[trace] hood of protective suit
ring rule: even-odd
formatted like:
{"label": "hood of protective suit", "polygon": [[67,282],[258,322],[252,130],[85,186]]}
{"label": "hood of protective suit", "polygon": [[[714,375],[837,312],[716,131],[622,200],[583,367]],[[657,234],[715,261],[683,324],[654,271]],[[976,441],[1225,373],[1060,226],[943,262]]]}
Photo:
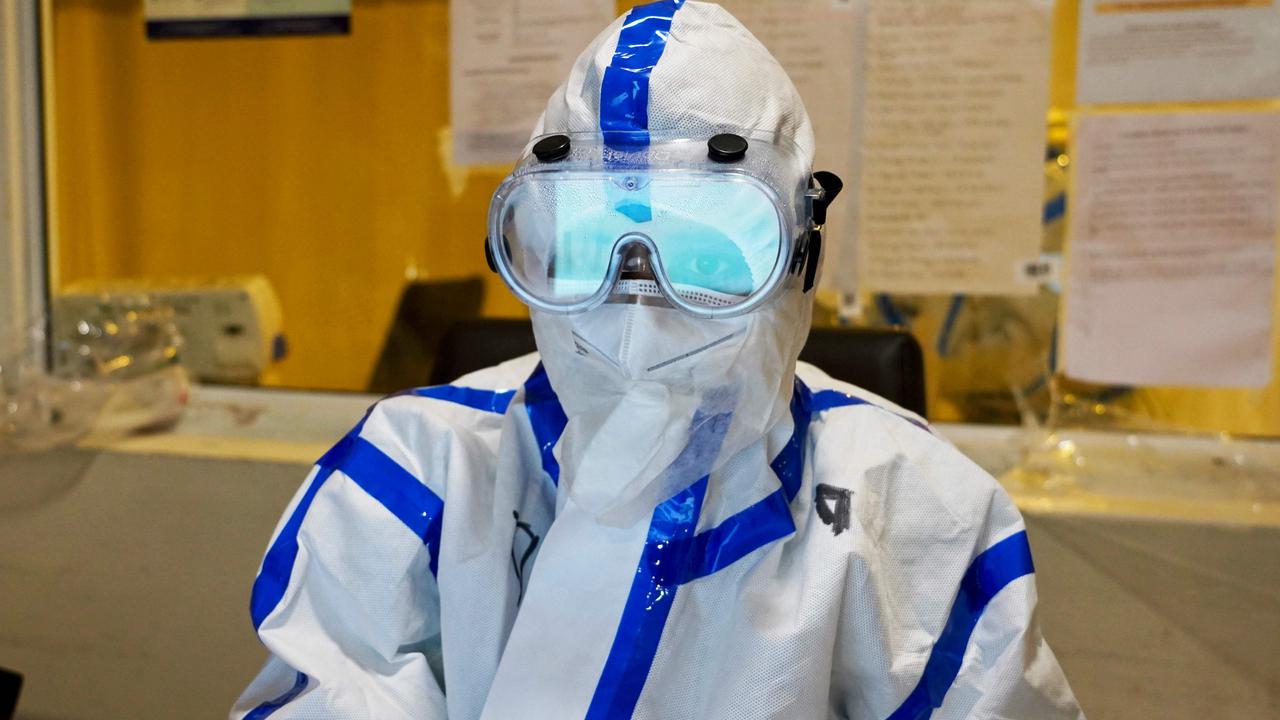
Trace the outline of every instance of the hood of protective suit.
{"label": "hood of protective suit", "polygon": [[[784,287],[771,301],[747,315],[713,320],[695,318],[673,308],[644,304],[606,304],[576,316],[531,312],[539,353],[569,419],[560,448],[561,486],[578,505],[610,524],[629,524],[648,515],[656,504],[712,472],[786,418],[796,359],[809,331],[812,304],[797,280]],[[534,134],[602,131],[602,114],[627,117],[643,130],[703,138],[734,129],[771,131],[795,144],[807,168],[812,164],[814,140],[808,115],[790,79],[764,46],[727,11],[711,3],[666,1],[618,18],[579,56],[563,85],[552,95]],[[616,54],[649,53],[652,69],[635,73],[625,95],[602,98],[602,82]]]}

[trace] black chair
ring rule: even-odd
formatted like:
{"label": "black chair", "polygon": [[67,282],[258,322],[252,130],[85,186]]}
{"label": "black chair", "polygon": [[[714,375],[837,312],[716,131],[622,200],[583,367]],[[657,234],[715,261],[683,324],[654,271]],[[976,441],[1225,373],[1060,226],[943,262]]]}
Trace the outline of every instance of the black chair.
{"label": "black chair", "polygon": [[[923,357],[922,350],[913,336],[903,330],[859,328],[814,328],[800,356],[801,360],[814,364],[833,377],[858,386],[923,416],[926,410]],[[487,318],[459,321],[446,330],[437,349],[429,384],[445,384],[460,376],[537,350],[529,320]]]}
{"label": "black chair", "polygon": [[813,328],[798,359],[816,366],[834,378],[856,385],[923,417],[926,413],[924,362],[922,349],[915,337],[905,330],[884,328]]}
{"label": "black chair", "polygon": [[0,667],[0,720],[10,720],[14,715],[23,681],[22,675]]}
{"label": "black chair", "polygon": [[445,385],[460,376],[537,350],[531,323],[528,319],[483,318],[458,321],[446,330],[436,350],[434,363],[428,385]]}
{"label": "black chair", "polygon": [[405,286],[367,388],[369,392],[384,394],[421,383],[423,377],[432,374],[434,354],[445,332],[458,321],[478,317],[484,293],[484,281],[478,277],[411,282]]}

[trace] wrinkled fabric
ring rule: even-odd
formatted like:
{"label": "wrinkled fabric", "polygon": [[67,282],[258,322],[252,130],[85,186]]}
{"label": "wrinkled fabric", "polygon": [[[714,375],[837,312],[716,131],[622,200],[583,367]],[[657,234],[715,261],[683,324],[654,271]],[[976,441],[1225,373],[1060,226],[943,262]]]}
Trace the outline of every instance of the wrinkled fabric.
{"label": "wrinkled fabric", "polygon": [[[408,393],[379,402],[355,431],[361,449],[327,454],[286,511],[267,554],[296,537],[297,555],[282,571],[265,562],[254,589],[255,608],[271,585],[262,575],[282,572],[283,593],[262,614],[258,634],[272,657],[235,706],[232,718],[644,718],[842,718],[1079,718],[1073,696],[1035,622],[1035,576],[1014,561],[1025,537],[1019,513],[995,481],[910,414],[802,363],[797,370],[810,408],[789,417],[693,488],[629,528],[602,524],[559,489],[552,453],[564,417],[532,355],[461,379],[454,384],[469,391]],[[393,475],[430,491],[408,512],[409,485],[388,493]]]}

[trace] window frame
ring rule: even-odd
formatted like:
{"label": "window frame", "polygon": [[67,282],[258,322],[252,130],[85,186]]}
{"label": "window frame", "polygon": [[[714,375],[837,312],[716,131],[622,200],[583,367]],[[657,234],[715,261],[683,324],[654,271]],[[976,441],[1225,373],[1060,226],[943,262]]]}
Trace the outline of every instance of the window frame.
{"label": "window frame", "polygon": [[38,363],[47,363],[48,355],[45,343],[26,343],[31,328],[47,332],[51,306],[50,243],[47,233],[45,111],[43,87],[44,67],[41,14],[50,0],[18,0],[0,4],[0,172],[4,173],[0,189],[0,362],[16,353],[33,352]]}

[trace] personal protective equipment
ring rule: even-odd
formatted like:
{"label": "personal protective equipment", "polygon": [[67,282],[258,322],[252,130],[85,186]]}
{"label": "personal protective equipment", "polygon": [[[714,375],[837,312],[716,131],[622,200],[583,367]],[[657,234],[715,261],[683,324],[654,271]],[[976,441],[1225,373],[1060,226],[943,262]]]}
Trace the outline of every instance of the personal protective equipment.
{"label": "personal protective equipment", "polygon": [[[1021,517],[997,484],[919,419],[795,360],[808,329],[811,295],[794,275],[767,301],[748,313],[704,320],[677,308],[636,302],[604,303],[579,314],[533,311],[539,354],[384,400],[318,464],[281,520],[253,587],[252,621],[272,657],[235,706],[233,717],[422,718],[461,720],[649,718],[1075,718],[1081,715],[1054,658],[1035,627],[1033,570]],[[686,137],[711,137],[725,128],[762,130],[794,143],[806,168],[812,161],[812,134],[800,100],[779,66],[745,29],[716,5],[667,1],[635,8],[596,38],[552,98],[535,137],[586,132],[677,132]]]}
{"label": "personal protective equipment", "polygon": [[570,500],[557,512],[557,440],[566,418],[534,356],[464,377],[451,386],[424,389],[381,401],[354,431],[321,460],[283,516],[253,587],[252,619],[272,658],[236,705],[235,718],[428,718],[432,720],[606,718],[875,719],[932,718],[1076,718],[1074,699],[1034,621],[1036,591],[1025,531],[1015,507],[991,477],[905,412],[801,363],[788,417],[726,468],[670,498],[630,529],[604,526]]}
{"label": "personal protective equipment", "polygon": [[[823,199],[823,189],[812,184],[810,170],[790,140],[766,132],[741,129],[704,138],[637,132],[555,134],[536,139],[512,175],[498,188],[490,207],[488,251],[507,284],[527,305],[545,312],[575,313],[590,310],[614,295],[660,298],[699,318],[741,315],[768,301],[782,287],[788,274],[801,272],[814,215],[812,203]],[[652,265],[652,279],[634,277],[640,263]]]}
{"label": "personal protective equipment", "polygon": [[[811,122],[789,77],[767,50],[727,12],[710,4],[661,2],[639,7],[598,37],[579,57],[562,86],[552,95],[533,138],[564,133],[573,141],[595,133],[600,143],[576,143],[584,158],[594,158],[597,147],[613,150],[594,172],[602,178],[621,167],[638,177],[654,178],[645,201],[653,220],[622,217],[613,204],[594,205],[619,223],[602,228],[602,245],[623,250],[616,229],[643,231],[664,218],[663,206],[678,206],[691,228],[719,227],[720,245],[748,248],[759,241],[772,250],[758,254],[779,261],[768,274],[760,261],[742,302],[718,308],[683,300],[679,288],[655,293],[667,303],[645,302],[655,296],[625,279],[607,290],[631,302],[604,302],[588,312],[550,312],[536,305],[530,308],[541,359],[570,419],[559,450],[565,494],[602,523],[626,527],[649,515],[654,506],[725,463],[786,418],[794,362],[808,332],[812,301],[802,290],[812,278],[792,266],[797,249],[806,252],[801,263],[816,270],[817,246],[806,232],[816,221],[810,180],[814,146]],[[655,280],[673,282],[671,258],[680,252],[699,257],[707,233],[683,234],[652,229]],[[732,185],[757,196],[743,203],[735,202],[730,215],[773,217],[777,230],[732,226],[727,216],[697,203]],[[745,138],[748,147],[740,160],[722,163],[710,158],[712,139],[731,132]],[[697,180],[686,201],[661,186]],[[531,175],[562,176],[561,172],[525,173],[518,167],[509,188]],[[693,290],[723,298],[733,294],[694,283]],[[564,214],[576,217],[588,203],[565,203]],[[648,137],[648,149],[636,149]]]}

